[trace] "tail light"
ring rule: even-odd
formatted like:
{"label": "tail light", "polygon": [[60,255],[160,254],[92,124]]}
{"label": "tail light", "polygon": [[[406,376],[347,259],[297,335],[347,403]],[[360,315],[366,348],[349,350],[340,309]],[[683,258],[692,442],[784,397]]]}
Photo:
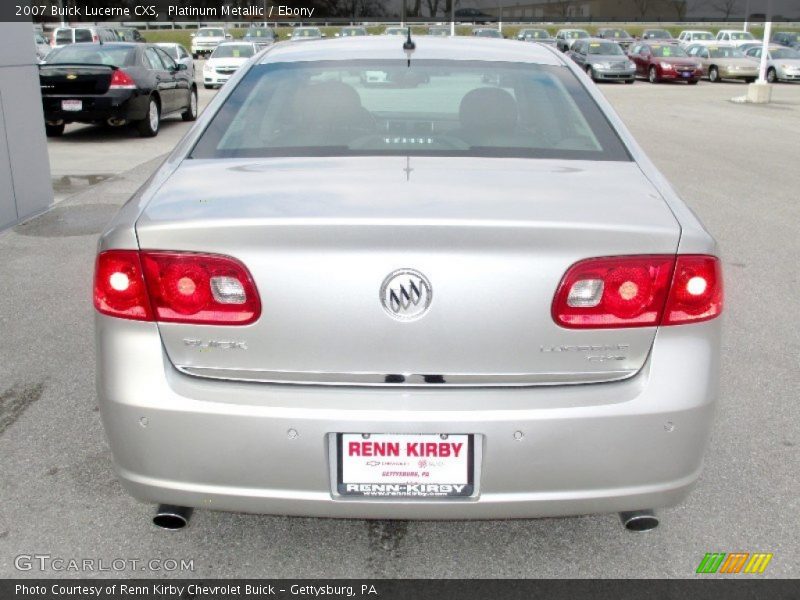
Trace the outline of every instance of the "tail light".
{"label": "tail light", "polygon": [[99,42],[100,38],[99,37],[97,34],[93,34],[92,39],[93,42]]}
{"label": "tail light", "polygon": [[250,273],[239,261],[225,256],[178,252],[113,250],[98,254],[94,285],[94,301],[96,309],[103,314],[128,319],[213,325],[246,325],[258,319],[261,309],[258,293]]}
{"label": "tail light", "polygon": [[722,309],[722,280],[720,264],[716,257],[697,255],[672,256],[668,255],[647,255],[597,258],[578,262],[569,269],[560,283],[553,302],[552,313],[555,322],[566,328],[610,328],[670,325],[708,320],[719,315]]}
{"label": "tail light", "polygon": [[136,84],[132,77],[122,69],[115,69],[113,72],[110,84],[109,89],[136,89]]}

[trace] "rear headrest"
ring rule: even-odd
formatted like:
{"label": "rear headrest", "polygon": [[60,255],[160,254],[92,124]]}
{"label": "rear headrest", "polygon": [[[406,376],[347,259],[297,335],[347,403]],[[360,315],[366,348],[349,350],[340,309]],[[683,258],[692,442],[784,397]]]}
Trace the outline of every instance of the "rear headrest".
{"label": "rear headrest", "polygon": [[512,129],[516,126],[518,119],[518,109],[516,101],[510,93],[504,89],[492,87],[475,88],[464,96],[460,104],[459,117],[462,128],[473,130],[496,130],[507,131]]}

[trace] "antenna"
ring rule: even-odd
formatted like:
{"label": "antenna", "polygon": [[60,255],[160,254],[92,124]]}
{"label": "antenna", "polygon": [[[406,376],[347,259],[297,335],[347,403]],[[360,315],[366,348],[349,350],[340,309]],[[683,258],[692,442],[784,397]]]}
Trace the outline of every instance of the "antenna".
{"label": "antenna", "polygon": [[403,45],[403,50],[405,51],[407,58],[407,67],[411,68],[410,67],[410,62],[411,56],[416,47],[414,43],[411,38],[411,27],[410,24],[407,28],[407,38]]}

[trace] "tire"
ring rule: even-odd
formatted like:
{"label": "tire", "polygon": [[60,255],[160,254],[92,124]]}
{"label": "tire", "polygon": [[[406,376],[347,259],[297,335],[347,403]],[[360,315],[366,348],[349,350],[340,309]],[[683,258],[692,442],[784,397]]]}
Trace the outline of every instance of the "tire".
{"label": "tire", "polygon": [[770,67],[767,72],[766,77],[767,82],[770,83],[776,83],[777,81],[777,75],[776,71],[774,67]]}
{"label": "tire", "polygon": [[745,82],[749,84],[754,83],[756,80],[756,78],[750,77],[746,78],[745,77]]}
{"label": "tire", "polygon": [[207,90],[212,89],[213,86],[212,86],[208,84],[204,84],[204,88]]}
{"label": "tire", "polygon": [[192,53],[192,55],[193,59],[197,60],[199,56],[197,53]]}
{"label": "tire", "polygon": [[635,80],[635,78],[631,78],[633,79],[629,79],[625,80],[625,84],[634,84]]}
{"label": "tire", "polygon": [[198,95],[196,87],[192,87],[190,91],[190,102],[189,106],[186,111],[181,114],[183,121],[187,122],[196,121],[198,114]]}
{"label": "tire", "polygon": [[593,69],[591,65],[587,65],[585,68],[585,71],[587,75],[592,81],[596,81],[594,74]]}
{"label": "tire", "polygon": [[711,66],[708,73],[709,81],[713,83],[718,83],[722,81],[719,75],[719,69],[715,66]]}
{"label": "tire", "polygon": [[136,124],[139,134],[143,137],[156,137],[159,131],[161,114],[159,105],[155,97],[150,97],[147,116]]}
{"label": "tire", "polygon": [[654,84],[659,82],[659,79],[657,74],[657,70],[655,66],[650,66],[649,70],[648,71],[648,80],[649,82]]}
{"label": "tire", "polygon": [[65,128],[65,124],[63,123],[56,125],[52,125],[45,123],[45,129],[47,137],[59,137],[63,135]]}

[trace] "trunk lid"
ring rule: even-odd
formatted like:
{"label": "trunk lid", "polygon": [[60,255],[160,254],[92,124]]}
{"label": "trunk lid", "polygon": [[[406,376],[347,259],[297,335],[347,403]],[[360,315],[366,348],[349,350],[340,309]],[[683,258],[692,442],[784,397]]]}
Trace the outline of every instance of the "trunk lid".
{"label": "trunk lid", "polygon": [[[657,328],[569,330],[554,324],[550,309],[557,286],[570,264],[592,256],[675,253],[681,231],[675,217],[635,163],[540,160],[413,157],[335,158],[232,160],[186,160],[159,191],[136,222],[140,248],[221,253],[240,259],[251,271],[261,296],[262,314],[258,321],[242,328],[161,323],[159,327],[170,361],[185,372],[212,377],[268,381],[366,384],[401,381],[407,384],[520,385],[593,382],[627,378],[643,366]],[[391,318],[380,302],[381,284],[390,273],[409,268],[426,275],[432,289],[431,307],[421,319],[404,322]]]}
{"label": "trunk lid", "polygon": [[114,71],[117,67],[100,65],[76,65],[58,64],[56,65],[43,65],[39,67],[41,90],[43,95],[101,95],[108,91]]}

